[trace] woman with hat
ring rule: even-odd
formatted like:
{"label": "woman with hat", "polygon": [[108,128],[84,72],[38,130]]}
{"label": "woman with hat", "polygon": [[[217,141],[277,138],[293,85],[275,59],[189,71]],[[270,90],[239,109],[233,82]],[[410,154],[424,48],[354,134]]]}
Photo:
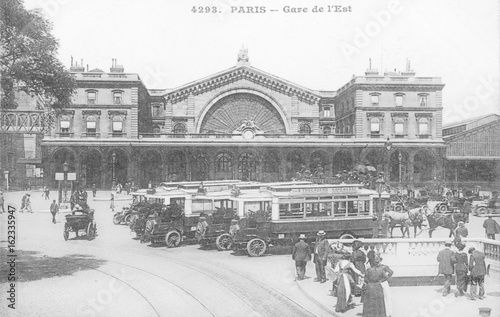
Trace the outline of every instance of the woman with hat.
{"label": "woman with hat", "polygon": [[362,317],[386,317],[391,316],[392,310],[391,297],[390,299],[389,286],[387,280],[393,275],[393,271],[386,265],[381,264],[382,259],[380,255],[376,255],[373,261],[374,265],[367,270],[364,279],[367,285],[362,300],[363,304],[363,310]]}
{"label": "woman with hat", "polygon": [[352,270],[357,274],[363,277],[363,273],[358,270],[350,260],[351,256],[349,253],[343,255],[343,258],[337,264],[334,270],[338,275],[336,284],[337,288],[337,302],[335,312],[344,312],[354,307],[354,305],[352,302],[352,291],[355,284],[354,280],[349,272]]}
{"label": "woman with hat", "polygon": [[[351,261],[353,263],[357,270],[359,270],[363,275],[366,271],[366,267],[365,265],[366,261],[366,257],[365,253],[360,249],[363,245],[362,241],[357,240],[353,240],[353,251]],[[360,288],[356,288],[353,290],[353,294],[357,296],[361,295],[361,290]],[[354,280],[356,285],[360,284],[359,283],[359,274],[354,274],[353,277]]]}

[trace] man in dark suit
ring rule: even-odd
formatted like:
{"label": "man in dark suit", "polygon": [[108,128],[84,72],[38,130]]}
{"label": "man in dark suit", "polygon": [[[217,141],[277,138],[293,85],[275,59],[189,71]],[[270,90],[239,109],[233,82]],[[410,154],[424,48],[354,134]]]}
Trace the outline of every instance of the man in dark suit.
{"label": "man in dark suit", "polygon": [[457,244],[458,252],[454,253],[452,257],[453,262],[455,263],[456,281],[457,290],[454,297],[464,296],[467,287],[467,283],[468,261],[467,254],[463,251],[465,247],[464,243]]}
{"label": "man in dark suit", "polygon": [[327,262],[327,258],[330,250],[330,246],[329,241],[325,239],[326,233],[321,229],[317,234],[318,238],[316,240],[314,251],[314,261],[316,268],[317,279],[316,277],[313,281],[322,283],[326,282],[326,276],[325,267]]}
{"label": "man in dark suit", "polygon": [[479,299],[484,299],[484,278],[486,274],[486,270],[485,257],[484,253],[479,251],[472,247],[467,251],[470,255],[469,264],[469,268],[471,276],[471,288],[470,290],[471,300],[475,300],[477,296],[477,287],[479,284]]}
{"label": "man in dark suit", "polygon": [[483,227],[485,228],[485,232],[488,239],[496,240],[495,239],[495,234],[496,234],[500,233],[500,227],[498,223],[493,219],[491,215],[488,215],[488,219],[486,219],[483,223]]}
{"label": "man in dark suit", "polygon": [[452,276],[454,272],[454,262],[452,257],[454,253],[450,248],[452,244],[451,240],[450,241],[445,242],[445,249],[440,251],[437,257],[437,261],[439,262],[439,274],[443,274],[445,279],[445,283],[442,294],[443,296],[447,296],[450,292],[450,289],[452,281]]}
{"label": "man in dark suit", "polygon": [[305,241],[306,237],[305,234],[300,234],[299,238],[299,242],[294,245],[292,254],[292,258],[295,262],[298,280],[303,280],[305,277],[306,268],[307,262],[311,260],[311,250],[309,245]]}

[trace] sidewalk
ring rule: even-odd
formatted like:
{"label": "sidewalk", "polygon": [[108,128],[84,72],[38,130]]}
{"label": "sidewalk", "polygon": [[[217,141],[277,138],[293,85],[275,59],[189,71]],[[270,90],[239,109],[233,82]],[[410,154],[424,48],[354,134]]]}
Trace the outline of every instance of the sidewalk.
{"label": "sidewalk", "polygon": [[[427,317],[431,316],[448,317],[466,316],[468,317],[479,316],[479,307],[487,307],[491,308],[491,317],[500,317],[500,280],[497,276],[485,277],[485,299],[472,301],[465,297],[455,297],[454,294],[456,287],[452,285],[452,293],[443,298],[441,291],[443,286],[391,286],[391,291],[393,312],[391,317]],[[330,311],[335,311],[336,297],[331,296],[332,282],[328,281],[322,284],[314,281],[315,273],[315,268],[313,262],[308,262],[307,268],[306,279],[301,281],[295,281],[298,287],[306,297]],[[360,297],[355,297],[354,300],[356,307],[344,313],[335,313],[339,316],[352,317],[362,315],[363,306],[360,302]],[[386,263],[390,268],[391,263]],[[389,284],[391,285],[391,281],[389,278]]]}

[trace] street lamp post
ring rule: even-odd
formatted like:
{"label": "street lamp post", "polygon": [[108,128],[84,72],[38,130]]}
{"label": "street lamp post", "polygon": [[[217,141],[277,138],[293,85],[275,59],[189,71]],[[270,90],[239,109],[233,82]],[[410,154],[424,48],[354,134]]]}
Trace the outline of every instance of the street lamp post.
{"label": "street lamp post", "polygon": [[399,183],[401,187],[402,184],[402,154],[399,150],[398,158],[399,166]]}
{"label": "street lamp post", "polygon": [[[64,181],[68,180],[67,179],[67,174],[69,170],[69,164],[66,162],[63,163],[64,180]],[[65,202],[64,200],[65,204],[67,202],[66,187],[66,183],[65,181],[64,183],[64,188],[65,196],[64,198]]]}
{"label": "street lamp post", "polygon": [[376,181],[377,189],[379,195],[378,204],[377,218],[378,226],[378,238],[382,237],[382,229],[381,225],[382,217],[382,202],[381,195],[384,189],[385,181],[383,172],[380,172]]}
{"label": "street lamp post", "polygon": [[116,185],[115,171],[116,159],[116,154],[114,151],[112,154],[112,189],[114,189]]}

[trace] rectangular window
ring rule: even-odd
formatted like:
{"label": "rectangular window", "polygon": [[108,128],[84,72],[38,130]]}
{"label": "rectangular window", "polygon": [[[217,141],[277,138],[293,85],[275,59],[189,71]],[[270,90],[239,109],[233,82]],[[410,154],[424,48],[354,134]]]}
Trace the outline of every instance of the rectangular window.
{"label": "rectangular window", "polygon": [[113,133],[121,133],[123,130],[123,123],[119,121],[115,121],[114,123],[113,121]]}
{"label": "rectangular window", "polygon": [[404,135],[404,124],[402,123],[395,123],[394,128],[395,126],[395,134],[398,135]]}
{"label": "rectangular window", "polygon": [[87,103],[90,104],[95,104],[96,102],[96,92],[88,92],[87,95]]}
{"label": "rectangular window", "polygon": [[419,123],[419,134],[423,135],[427,135],[429,134],[428,123]]}
{"label": "rectangular window", "polygon": [[371,102],[373,106],[378,106],[379,102],[379,95],[371,95]]}
{"label": "rectangular window", "polygon": [[403,106],[403,96],[399,95],[395,96],[395,102],[397,107],[399,107]]}
{"label": "rectangular window", "polygon": [[380,134],[380,123],[378,122],[371,122],[370,129],[371,127],[371,134]]}
{"label": "rectangular window", "polygon": [[61,133],[69,133],[70,123],[69,121],[61,121],[60,123]]}
{"label": "rectangular window", "polygon": [[122,102],[122,93],[120,92],[114,92],[113,96],[114,104],[121,104]]}
{"label": "rectangular window", "polygon": [[94,121],[87,121],[87,133],[91,134],[95,134],[96,132],[96,122]]}
{"label": "rectangular window", "polygon": [[326,117],[330,117],[330,113],[331,109],[330,107],[324,107],[323,110],[323,116]]}

